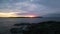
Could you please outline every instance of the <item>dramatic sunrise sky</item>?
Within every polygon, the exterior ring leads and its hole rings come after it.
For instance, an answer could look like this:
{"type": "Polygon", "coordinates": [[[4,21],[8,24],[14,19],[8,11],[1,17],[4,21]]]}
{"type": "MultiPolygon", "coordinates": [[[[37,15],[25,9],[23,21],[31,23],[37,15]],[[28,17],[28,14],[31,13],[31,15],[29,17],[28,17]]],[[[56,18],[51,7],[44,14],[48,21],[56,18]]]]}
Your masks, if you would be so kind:
{"type": "Polygon", "coordinates": [[[32,15],[35,16],[42,16],[50,14],[60,14],[60,0],[0,0],[0,17],[14,17],[18,16],[18,17],[31,15],[30,16],[32,15]]]}

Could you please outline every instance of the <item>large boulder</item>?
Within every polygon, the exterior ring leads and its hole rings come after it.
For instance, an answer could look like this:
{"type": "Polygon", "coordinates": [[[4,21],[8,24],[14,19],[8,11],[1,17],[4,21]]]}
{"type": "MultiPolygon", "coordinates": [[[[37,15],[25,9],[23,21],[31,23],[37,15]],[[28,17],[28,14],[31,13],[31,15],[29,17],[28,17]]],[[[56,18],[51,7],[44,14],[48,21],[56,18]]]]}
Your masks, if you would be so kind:
{"type": "Polygon", "coordinates": [[[29,23],[19,23],[21,24],[16,24],[12,25],[14,26],[14,28],[12,28],[11,27],[10,32],[15,34],[20,33],[20,34],[26,32],[24,31],[28,31],[30,26],[33,24],[29,23]],[[17,27],[15,27],[15,26],[16,26],[17,27]],[[21,27],[20,28],[20,26],[21,26],[21,27]]]}

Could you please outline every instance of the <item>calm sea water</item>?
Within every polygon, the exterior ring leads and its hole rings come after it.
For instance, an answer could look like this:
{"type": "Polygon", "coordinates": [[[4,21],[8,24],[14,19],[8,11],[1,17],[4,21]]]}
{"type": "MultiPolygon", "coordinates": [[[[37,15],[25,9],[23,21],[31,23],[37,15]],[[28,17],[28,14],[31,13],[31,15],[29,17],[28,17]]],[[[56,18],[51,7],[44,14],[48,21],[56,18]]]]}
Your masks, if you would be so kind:
{"type": "Polygon", "coordinates": [[[10,34],[9,29],[11,29],[14,24],[19,23],[25,22],[26,24],[26,22],[29,23],[37,23],[45,21],[53,20],[56,21],[54,20],[59,21],[60,21],[60,17],[56,18],[52,18],[51,17],[47,18],[0,18],[0,34],[10,34]]]}

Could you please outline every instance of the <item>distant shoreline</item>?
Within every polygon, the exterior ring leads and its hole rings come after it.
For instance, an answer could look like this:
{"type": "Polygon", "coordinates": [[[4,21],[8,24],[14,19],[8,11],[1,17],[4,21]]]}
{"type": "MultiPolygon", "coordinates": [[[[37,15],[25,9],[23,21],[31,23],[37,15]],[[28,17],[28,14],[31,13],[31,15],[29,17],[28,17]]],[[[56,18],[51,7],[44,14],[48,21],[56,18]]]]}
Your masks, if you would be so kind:
{"type": "Polygon", "coordinates": [[[1,18],[44,18],[42,17],[0,17],[1,18]]]}

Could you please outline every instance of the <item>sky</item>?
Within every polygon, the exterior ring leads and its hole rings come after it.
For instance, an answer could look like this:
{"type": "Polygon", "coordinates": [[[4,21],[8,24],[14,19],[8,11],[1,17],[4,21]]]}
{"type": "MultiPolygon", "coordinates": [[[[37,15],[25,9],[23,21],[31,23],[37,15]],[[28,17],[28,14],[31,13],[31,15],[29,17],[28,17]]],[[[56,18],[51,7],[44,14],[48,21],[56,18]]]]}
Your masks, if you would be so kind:
{"type": "Polygon", "coordinates": [[[56,15],[54,14],[59,14],[60,12],[60,0],[0,0],[0,17],[14,17],[18,16],[18,17],[31,15],[30,16],[32,15],[35,16],[42,16],[52,14],[56,15]]]}

